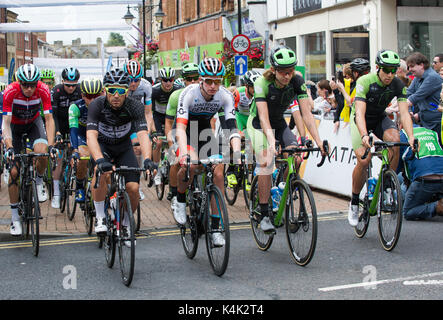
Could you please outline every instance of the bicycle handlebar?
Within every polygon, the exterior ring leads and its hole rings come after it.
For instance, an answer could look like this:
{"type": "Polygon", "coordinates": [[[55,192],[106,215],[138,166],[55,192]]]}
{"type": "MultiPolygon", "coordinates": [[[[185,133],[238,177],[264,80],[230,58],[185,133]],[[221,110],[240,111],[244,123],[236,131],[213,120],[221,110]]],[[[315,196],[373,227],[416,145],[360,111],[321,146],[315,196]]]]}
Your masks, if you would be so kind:
{"type": "MultiPolygon", "coordinates": [[[[132,167],[121,166],[121,167],[114,169],[110,172],[114,173],[135,172],[141,172],[146,170],[144,168],[132,167]]],[[[100,182],[101,174],[105,172],[101,172],[101,170],[97,169],[95,174],[96,180],[94,187],[96,189],[100,187],[100,182]]]]}
{"type": "MultiPolygon", "coordinates": [[[[319,151],[323,150],[320,147],[316,147],[316,148],[312,147],[313,145],[312,141],[308,140],[307,144],[306,142],[307,147],[298,147],[286,149],[281,150],[281,153],[287,153],[291,154],[298,153],[302,153],[306,152],[308,154],[302,159],[306,160],[311,152],[319,151]]],[[[317,167],[321,167],[324,163],[327,156],[329,162],[330,160],[329,149],[329,145],[327,140],[323,140],[323,149],[325,151],[326,155],[322,155],[322,157],[321,161],[317,164],[317,167]]]]}
{"type": "MultiPolygon", "coordinates": [[[[382,149],[386,148],[404,146],[410,146],[408,142],[402,142],[382,141],[374,141],[373,143],[373,136],[370,136],[369,144],[377,147],[381,147],[382,149]]],[[[413,146],[414,144],[414,149],[416,150],[408,160],[411,160],[414,156],[418,149],[418,140],[416,137],[414,140],[413,146]]],[[[361,159],[363,160],[366,159],[369,153],[371,148],[367,148],[364,154],[361,159]]]]}

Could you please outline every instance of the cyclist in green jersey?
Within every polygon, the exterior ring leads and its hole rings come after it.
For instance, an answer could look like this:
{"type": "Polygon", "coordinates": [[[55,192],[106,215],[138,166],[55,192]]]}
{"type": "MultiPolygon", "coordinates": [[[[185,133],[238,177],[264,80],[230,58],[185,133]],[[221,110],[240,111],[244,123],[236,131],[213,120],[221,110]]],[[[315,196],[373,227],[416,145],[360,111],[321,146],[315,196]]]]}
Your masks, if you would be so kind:
{"type": "Polygon", "coordinates": [[[49,88],[49,90],[52,90],[55,84],[55,74],[53,70],[51,69],[45,69],[41,71],[41,81],[46,84],[49,88]]]}
{"type": "MultiPolygon", "coordinates": [[[[370,153],[365,160],[360,159],[364,154],[366,149],[372,147],[369,143],[370,139],[369,135],[369,131],[373,131],[376,139],[399,142],[400,138],[399,132],[395,123],[387,117],[385,110],[393,98],[397,97],[400,115],[402,124],[409,138],[409,143],[412,149],[414,140],[412,121],[408,111],[406,88],[401,80],[395,77],[397,69],[400,65],[400,59],[397,53],[386,50],[382,50],[377,53],[376,61],[377,69],[377,73],[373,73],[362,76],[357,80],[355,101],[352,110],[350,119],[351,125],[351,136],[353,149],[357,158],[357,162],[352,175],[352,197],[348,213],[348,220],[350,225],[354,227],[358,224],[359,210],[359,195],[365,183],[365,173],[371,158],[370,153]]],[[[396,170],[399,158],[399,148],[392,148],[389,152],[390,162],[392,169],[396,170]]]]}
{"type": "MultiPolygon", "coordinates": [[[[177,112],[178,103],[180,94],[183,92],[184,88],[174,91],[169,98],[166,111],[165,122],[165,134],[168,141],[169,149],[174,151],[169,153],[169,155],[175,155],[175,135],[171,132],[175,127],[175,120],[177,112]]],[[[169,174],[169,180],[170,192],[167,198],[171,200],[171,208],[173,213],[174,213],[177,195],[177,175],[179,168],[179,164],[174,162],[175,163],[171,163],[169,174]]],[[[199,81],[198,65],[194,63],[186,63],[182,68],[182,75],[184,83],[186,87],[199,81]]]]}
{"type": "Polygon", "coordinates": [[[251,106],[247,126],[248,135],[251,139],[258,162],[259,168],[258,188],[260,203],[260,211],[263,217],[259,227],[265,232],[273,231],[274,227],[269,218],[268,200],[271,187],[271,176],[274,166],[274,158],[278,153],[276,149],[276,139],[283,148],[297,145],[296,137],[289,129],[283,114],[297,97],[298,99],[304,123],[318,146],[322,149],[322,154],[325,154],[319,134],[312,114],[309,99],[303,77],[295,73],[295,67],[297,63],[295,52],[283,45],[272,49],[270,56],[271,68],[264,73],[254,84],[254,99],[251,106]]]}

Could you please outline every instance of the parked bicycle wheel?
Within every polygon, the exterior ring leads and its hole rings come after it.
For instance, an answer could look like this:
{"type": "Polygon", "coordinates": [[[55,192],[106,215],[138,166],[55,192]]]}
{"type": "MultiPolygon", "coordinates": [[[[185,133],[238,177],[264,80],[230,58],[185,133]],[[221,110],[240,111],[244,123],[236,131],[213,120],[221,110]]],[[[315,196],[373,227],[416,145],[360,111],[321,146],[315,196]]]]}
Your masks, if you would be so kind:
{"type": "Polygon", "coordinates": [[[205,216],[206,240],[207,251],[210,262],[214,272],[218,276],[222,276],[225,272],[229,261],[230,243],[230,239],[229,220],[227,211],[222,192],[220,190],[217,186],[213,185],[208,194],[207,211],[205,216]],[[221,246],[213,244],[213,235],[216,233],[220,233],[224,238],[225,244],[221,246]]]}
{"type": "Polygon", "coordinates": [[[274,235],[273,233],[267,233],[263,232],[259,226],[262,218],[260,211],[258,191],[258,176],[255,176],[252,181],[250,195],[250,219],[251,227],[255,241],[257,245],[260,250],[265,251],[269,249],[273,241],[274,235]]]}
{"type": "Polygon", "coordinates": [[[295,263],[301,266],[307,265],[311,260],[315,252],[317,237],[317,213],[313,195],[311,189],[305,181],[297,179],[293,176],[290,181],[290,186],[289,203],[286,207],[285,215],[286,225],[286,232],[289,249],[291,256],[295,263]]]}
{"type": "Polygon", "coordinates": [[[127,193],[123,192],[122,196],[118,200],[118,207],[120,216],[119,231],[120,235],[118,243],[120,269],[123,283],[128,287],[131,283],[134,275],[135,255],[135,240],[136,242],[134,219],[129,197],[127,193]]]}
{"type": "Polygon", "coordinates": [[[397,176],[393,170],[390,169],[383,172],[383,182],[380,190],[378,212],[378,223],[379,237],[382,245],[385,250],[390,251],[394,249],[399,239],[402,223],[402,194],[397,176]]]}

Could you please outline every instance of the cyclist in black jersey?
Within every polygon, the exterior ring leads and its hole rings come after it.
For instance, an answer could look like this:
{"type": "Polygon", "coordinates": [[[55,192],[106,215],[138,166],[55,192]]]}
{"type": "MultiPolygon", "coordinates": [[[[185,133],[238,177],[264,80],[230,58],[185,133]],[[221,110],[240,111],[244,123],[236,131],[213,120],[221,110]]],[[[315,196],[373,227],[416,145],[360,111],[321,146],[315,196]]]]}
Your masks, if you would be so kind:
{"type": "MultiPolygon", "coordinates": [[[[181,86],[174,84],[175,74],[175,70],[170,67],[165,67],[159,71],[161,82],[153,86],[151,100],[152,98],[152,113],[155,129],[156,132],[161,135],[164,135],[164,131],[166,111],[169,98],[175,90],[181,89],[181,86]]],[[[160,160],[162,144],[163,142],[161,140],[154,138],[156,143],[156,147],[153,151],[153,161],[157,166],[160,160]]],[[[161,183],[161,177],[157,174],[154,179],[154,183],[157,185],[161,183]]]]}
{"type": "MultiPolygon", "coordinates": [[[[61,75],[62,77],[63,83],[54,87],[52,91],[52,104],[53,114],[56,130],[56,142],[60,142],[62,138],[68,136],[70,130],[69,127],[69,108],[72,103],[82,98],[80,87],[78,81],[80,77],[80,72],[74,67],[68,67],[63,70],[61,75]]],[[[51,206],[54,208],[60,208],[60,188],[59,188],[62,171],[62,156],[61,153],[57,159],[56,168],[53,173],[53,186],[54,190],[51,206]]]]}
{"type": "MultiPolygon", "coordinates": [[[[150,171],[154,168],[151,159],[151,143],[148,136],[148,130],[144,112],[144,104],[140,101],[127,97],[130,79],[128,74],[119,68],[106,73],[103,80],[106,96],[96,98],[89,106],[87,126],[87,144],[97,169],[104,174],[103,181],[107,181],[106,177],[112,170],[114,161],[114,166],[138,167],[137,159],[134,153],[130,137],[132,132],[136,132],[144,159],[144,168],[150,171]]],[[[107,232],[105,220],[104,203],[107,190],[107,183],[101,183],[99,188],[91,190],[96,211],[96,233],[107,232]]],[[[132,208],[138,208],[140,173],[125,173],[126,189],[130,198],[132,208]]],[[[91,183],[95,185],[95,174],[91,183]]],[[[127,226],[127,220],[122,223],[127,226]]]]}

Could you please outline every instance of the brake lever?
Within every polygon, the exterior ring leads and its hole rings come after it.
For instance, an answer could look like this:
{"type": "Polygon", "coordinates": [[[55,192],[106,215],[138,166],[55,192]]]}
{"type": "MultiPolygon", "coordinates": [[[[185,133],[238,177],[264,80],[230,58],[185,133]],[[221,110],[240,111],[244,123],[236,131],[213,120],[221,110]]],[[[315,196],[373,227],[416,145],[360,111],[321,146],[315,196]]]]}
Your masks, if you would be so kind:
{"type": "Polygon", "coordinates": [[[317,167],[321,167],[324,163],[327,156],[329,162],[330,162],[329,147],[328,141],[326,140],[324,140],[323,143],[323,149],[327,155],[322,155],[322,159],[321,159],[320,163],[317,164],[317,167]]]}

